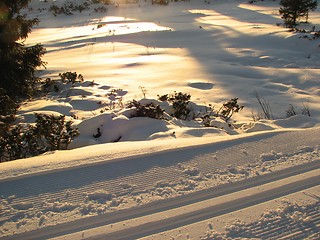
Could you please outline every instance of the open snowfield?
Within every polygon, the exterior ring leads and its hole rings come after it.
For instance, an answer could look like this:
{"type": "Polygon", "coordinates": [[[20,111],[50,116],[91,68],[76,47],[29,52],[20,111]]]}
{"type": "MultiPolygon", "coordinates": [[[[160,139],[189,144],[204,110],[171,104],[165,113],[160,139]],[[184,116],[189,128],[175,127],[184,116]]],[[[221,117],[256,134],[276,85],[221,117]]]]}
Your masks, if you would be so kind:
{"type": "MultiPolygon", "coordinates": [[[[90,4],[86,10],[69,15],[59,14],[55,16],[47,10],[54,4],[62,7],[67,2],[82,4],[83,0],[32,0],[26,13],[41,20],[24,43],[31,44],[42,43],[48,51],[43,60],[49,63],[40,73],[42,78],[59,79],[59,73],[70,71],[83,75],[85,79],[83,83],[67,84],[56,81],[56,91],[50,90],[47,96],[23,103],[17,114],[17,123],[34,123],[34,113],[63,114],[73,121],[81,134],[69,145],[69,150],[52,152],[39,156],[0,164],[0,239],[219,239],[320,239],[320,168],[320,38],[312,39],[314,32],[300,33],[290,32],[281,25],[282,21],[278,13],[279,1],[264,0],[251,4],[241,0],[225,0],[170,2],[168,6],[152,4],[149,0],[126,4],[121,2],[113,5],[90,4]],[[134,99],[141,102],[158,104],[169,113],[173,109],[165,102],[160,102],[156,96],[175,92],[191,94],[190,108],[195,120],[179,120],[167,114],[163,120],[131,116],[135,109],[126,109],[126,103],[134,99]],[[226,123],[222,118],[212,116],[208,125],[204,127],[203,114],[210,112],[209,104],[217,111],[222,104],[235,97],[244,108],[226,123]],[[270,106],[271,119],[266,119],[257,100],[256,93],[270,106]],[[94,11],[103,5],[107,8],[106,12],[94,11]],[[288,116],[288,109],[294,110],[296,114],[288,116]],[[102,136],[94,137],[100,129],[102,136]]],[[[299,28],[320,30],[320,9],[309,14],[310,24],[302,23],[299,28]]]]}

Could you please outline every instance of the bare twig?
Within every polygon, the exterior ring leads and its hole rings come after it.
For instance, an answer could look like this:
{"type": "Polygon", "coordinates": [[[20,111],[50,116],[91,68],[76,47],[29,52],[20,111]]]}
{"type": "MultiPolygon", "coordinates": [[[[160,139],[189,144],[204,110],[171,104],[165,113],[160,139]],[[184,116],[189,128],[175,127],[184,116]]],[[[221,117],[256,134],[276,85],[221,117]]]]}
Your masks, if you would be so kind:
{"type": "Polygon", "coordinates": [[[303,104],[302,114],[305,115],[309,116],[310,118],[311,116],[309,104],[309,100],[308,102],[304,103],[303,104]]]}
{"type": "Polygon", "coordinates": [[[274,119],[273,116],[272,111],[270,105],[265,99],[260,97],[259,93],[256,91],[255,90],[254,95],[258,101],[261,108],[265,116],[265,118],[270,120],[274,119]]]}

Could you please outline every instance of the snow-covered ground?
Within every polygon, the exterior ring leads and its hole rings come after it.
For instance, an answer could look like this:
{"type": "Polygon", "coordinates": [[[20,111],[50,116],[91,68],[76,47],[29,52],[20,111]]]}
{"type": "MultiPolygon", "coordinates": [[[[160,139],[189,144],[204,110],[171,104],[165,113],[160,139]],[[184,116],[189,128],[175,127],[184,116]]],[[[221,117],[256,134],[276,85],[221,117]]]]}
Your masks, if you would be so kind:
{"type": "MultiPolygon", "coordinates": [[[[312,33],[293,33],[279,25],[282,21],[278,13],[278,1],[259,1],[253,4],[238,0],[226,0],[170,2],[168,6],[152,5],[150,1],[142,1],[138,3],[109,5],[104,13],[93,10],[104,5],[94,4],[80,13],[54,15],[47,10],[54,4],[61,6],[66,2],[81,4],[83,0],[32,1],[27,12],[31,17],[39,16],[40,22],[27,39],[26,44],[42,43],[48,50],[43,60],[49,63],[41,73],[43,78],[59,79],[59,73],[70,71],[84,75],[84,83],[69,84],[55,83],[59,91],[52,91],[45,97],[24,103],[19,110],[17,123],[33,123],[34,113],[63,114],[72,120],[81,133],[67,150],[47,153],[41,156],[0,164],[0,239],[136,239],[225,239],[230,238],[317,239],[320,225],[319,207],[320,111],[319,67],[320,63],[320,39],[310,40],[303,36],[312,37],[312,33]],[[146,118],[130,118],[134,110],[125,108],[126,103],[134,99],[143,103],[154,102],[170,112],[170,106],[157,100],[157,96],[175,92],[190,93],[192,113],[199,117],[191,121],[178,120],[167,114],[165,120],[146,118]],[[228,123],[219,117],[211,117],[210,127],[205,127],[200,117],[209,110],[209,104],[217,111],[224,102],[236,97],[244,109],[234,114],[228,123]],[[256,93],[270,106],[273,119],[265,119],[256,97],[256,93]],[[298,113],[288,118],[286,113],[290,106],[298,113]],[[99,127],[101,137],[94,137],[99,127]],[[311,116],[301,114],[310,111],[311,116]]],[[[300,28],[320,30],[320,14],[318,10],[309,14],[310,24],[302,24],[300,28]]]]}

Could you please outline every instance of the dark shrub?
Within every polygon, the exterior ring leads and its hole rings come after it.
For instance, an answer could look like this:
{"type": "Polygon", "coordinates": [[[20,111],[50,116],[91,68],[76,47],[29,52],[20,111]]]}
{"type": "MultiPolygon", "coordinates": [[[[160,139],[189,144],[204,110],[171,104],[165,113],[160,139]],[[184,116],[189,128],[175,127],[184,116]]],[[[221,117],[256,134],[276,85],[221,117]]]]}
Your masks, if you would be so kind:
{"type": "Polygon", "coordinates": [[[133,100],[126,106],[129,108],[135,108],[136,110],[134,117],[148,117],[158,119],[163,119],[163,115],[164,111],[159,105],[155,105],[152,103],[150,103],[143,105],[139,102],[135,100],[133,100]]]}
{"type": "Polygon", "coordinates": [[[19,125],[13,127],[7,130],[4,134],[0,136],[0,162],[9,161],[38,155],[48,151],[67,149],[72,140],[80,134],[77,129],[72,127],[72,121],[65,121],[65,116],[63,115],[59,116],[36,114],[36,126],[31,125],[26,127],[19,125]]]}
{"type": "Polygon", "coordinates": [[[161,101],[167,101],[172,104],[173,109],[173,113],[172,116],[177,118],[179,119],[186,120],[188,117],[191,110],[188,107],[191,97],[191,95],[189,94],[184,93],[180,92],[179,93],[175,92],[172,94],[168,94],[160,96],[158,94],[158,99],[161,101]]]}

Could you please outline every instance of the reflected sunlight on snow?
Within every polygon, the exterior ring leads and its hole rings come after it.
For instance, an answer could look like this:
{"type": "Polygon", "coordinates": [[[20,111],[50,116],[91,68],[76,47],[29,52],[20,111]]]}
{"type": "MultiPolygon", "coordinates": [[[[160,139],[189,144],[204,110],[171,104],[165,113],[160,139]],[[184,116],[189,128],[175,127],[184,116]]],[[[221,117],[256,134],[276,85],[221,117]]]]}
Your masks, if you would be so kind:
{"type": "Polygon", "coordinates": [[[171,28],[160,26],[154,23],[150,22],[140,22],[132,21],[132,19],[127,19],[120,17],[109,17],[104,18],[98,22],[84,26],[77,26],[62,28],[56,28],[34,29],[27,41],[28,44],[33,44],[41,42],[43,44],[52,44],[66,42],[72,42],[80,40],[85,40],[94,38],[99,37],[129,34],[141,32],[154,31],[165,31],[172,30],[171,28]]]}

